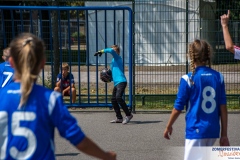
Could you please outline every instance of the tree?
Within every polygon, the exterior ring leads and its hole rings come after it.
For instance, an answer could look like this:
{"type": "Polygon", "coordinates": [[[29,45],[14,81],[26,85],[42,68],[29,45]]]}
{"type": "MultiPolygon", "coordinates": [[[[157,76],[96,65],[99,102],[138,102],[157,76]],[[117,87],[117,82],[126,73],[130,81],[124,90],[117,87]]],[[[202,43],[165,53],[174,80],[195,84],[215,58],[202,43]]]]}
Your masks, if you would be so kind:
{"type": "MultiPolygon", "coordinates": [[[[52,74],[53,76],[52,78],[55,85],[57,76],[59,74],[60,62],[59,44],[58,25],[58,13],[55,9],[53,12],[52,10],[52,27],[53,43],[54,61],[54,73],[52,74]]],[[[54,6],[58,6],[59,4],[58,0],[56,0],[52,2],[53,7],[54,6]]]]}
{"type": "Polygon", "coordinates": [[[227,14],[227,10],[231,10],[231,20],[235,21],[239,21],[240,17],[240,9],[239,11],[240,5],[240,1],[228,0],[230,1],[222,0],[218,0],[217,2],[216,0],[217,6],[217,10],[218,8],[217,12],[218,11],[216,15],[216,19],[219,19],[220,16],[225,13],[227,14]]]}
{"type": "MultiPolygon", "coordinates": [[[[56,82],[57,76],[59,74],[60,62],[59,44],[59,40],[58,19],[59,17],[58,12],[57,10],[53,10],[52,12],[51,10],[51,17],[48,17],[48,21],[51,18],[53,23],[48,25],[52,25],[52,33],[53,55],[53,65],[52,82],[52,87],[54,87],[56,82]]],[[[33,1],[35,2],[30,1],[26,1],[26,5],[37,5],[35,4],[42,5],[43,3],[46,4],[48,6],[58,6],[60,5],[59,1],[61,0],[44,0],[40,1],[33,1]]],[[[48,36],[49,34],[47,30],[48,36]]],[[[48,49],[50,48],[49,46],[48,49]]],[[[50,39],[51,41],[51,38],[50,39]]]]}
{"type": "MultiPolygon", "coordinates": [[[[79,16],[80,18],[84,19],[85,17],[85,13],[86,12],[82,11],[77,12],[77,10],[71,10],[70,13],[72,18],[75,18],[79,16]],[[79,13],[79,15],[76,14],[79,13]]],[[[65,5],[63,2],[63,5],[70,6],[84,6],[84,2],[83,1],[79,1],[71,2],[67,1],[66,3],[65,1],[65,5]]]]}

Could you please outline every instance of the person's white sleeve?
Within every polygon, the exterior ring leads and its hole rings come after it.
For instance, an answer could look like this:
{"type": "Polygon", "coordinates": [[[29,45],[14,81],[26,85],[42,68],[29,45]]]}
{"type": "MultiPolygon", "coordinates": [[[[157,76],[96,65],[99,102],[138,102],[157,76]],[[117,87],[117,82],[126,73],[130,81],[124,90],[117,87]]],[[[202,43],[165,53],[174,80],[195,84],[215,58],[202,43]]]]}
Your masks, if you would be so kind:
{"type": "Polygon", "coordinates": [[[234,56],[234,59],[240,59],[240,48],[236,46],[234,46],[234,52],[235,50],[234,54],[235,52],[234,56]]]}

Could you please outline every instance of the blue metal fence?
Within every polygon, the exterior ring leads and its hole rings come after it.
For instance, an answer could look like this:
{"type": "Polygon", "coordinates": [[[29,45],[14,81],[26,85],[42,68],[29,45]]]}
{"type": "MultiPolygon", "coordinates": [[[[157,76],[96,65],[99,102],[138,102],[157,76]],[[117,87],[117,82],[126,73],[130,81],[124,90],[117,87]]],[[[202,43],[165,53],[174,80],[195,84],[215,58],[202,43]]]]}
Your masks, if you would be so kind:
{"type": "Polygon", "coordinates": [[[109,47],[114,44],[118,44],[120,46],[124,64],[124,70],[127,70],[126,74],[128,81],[128,88],[125,94],[125,98],[130,109],[132,108],[132,25],[132,10],[128,7],[80,7],[28,6],[0,6],[1,15],[1,23],[2,41],[1,48],[7,47],[10,41],[18,34],[24,32],[30,32],[38,36],[44,40],[46,44],[47,65],[40,75],[39,83],[53,89],[55,85],[53,80],[54,74],[54,60],[55,58],[59,59],[60,64],[63,62],[68,62],[70,66],[70,72],[74,75],[77,88],[77,103],[71,103],[72,96],[69,100],[65,98],[65,102],[68,107],[72,106],[79,107],[111,107],[110,99],[112,92],[112,84],[106,84],[100,81],[99,80],[99,70],[101,70],[101,66],[107,67],[109,64],[109,58],[106,54],[104,58],[104,63],[100,62],[98,57],[93,57],[94,51],[109,47]],[[53,24],[53,11],[57,12],[58,24],[59,57],[54,57],[53,41],[55,40],[53,37],[53,24]],[[79,11],[85,11],[86,18],[82,21],[78,15],[79,11]],[[77,16],[72,18],[69,11],[77,11],[77,16]],[[120,20],[123,25],[119,27],[119,23],[116,19],[120,20]],[[75,34],[75,38],[71,37],[75,34]],[[95,43],[91,42],[95,39],[95,43]],[[120,32],[125,34],[121,35],[120,32]]]}

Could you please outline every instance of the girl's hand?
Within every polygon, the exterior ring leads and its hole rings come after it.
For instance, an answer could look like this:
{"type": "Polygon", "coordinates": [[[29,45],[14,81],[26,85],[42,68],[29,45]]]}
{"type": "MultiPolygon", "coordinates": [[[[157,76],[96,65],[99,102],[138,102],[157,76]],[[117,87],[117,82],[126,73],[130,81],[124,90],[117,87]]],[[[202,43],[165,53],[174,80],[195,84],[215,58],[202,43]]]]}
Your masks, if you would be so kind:
{"type": "Polygon", "coordinates": [[[172,127],[166,127],[166,128],[164,132],[164,138],[168,139],[169,141],[170,139],[170,137],[172,133],[173,129],[172,127]]]}
{"type": "Polygon", "coordinates": [[[230,146],[230,144],[228,138],[229,137],[220,137],[220,146],[230,146]]]}

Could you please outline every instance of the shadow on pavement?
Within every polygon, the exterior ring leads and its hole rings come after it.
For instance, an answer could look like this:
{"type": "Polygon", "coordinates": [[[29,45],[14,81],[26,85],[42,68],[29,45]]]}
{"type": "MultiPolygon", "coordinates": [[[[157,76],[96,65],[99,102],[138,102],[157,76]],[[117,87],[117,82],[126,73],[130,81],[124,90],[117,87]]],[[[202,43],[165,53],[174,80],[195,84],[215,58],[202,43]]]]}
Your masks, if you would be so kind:
{"type": "Polygon", "coordinates": [[[81,153],[65,153],[63,154],[55,154],[56,157],[67,156],[76,156],[80,154],[81,153]]]}
{"type": "Polygon", "coordinates": [[[164,121],[130,121],[129,124],[144,124],[155,123],[159,123],[164,121]]]}

